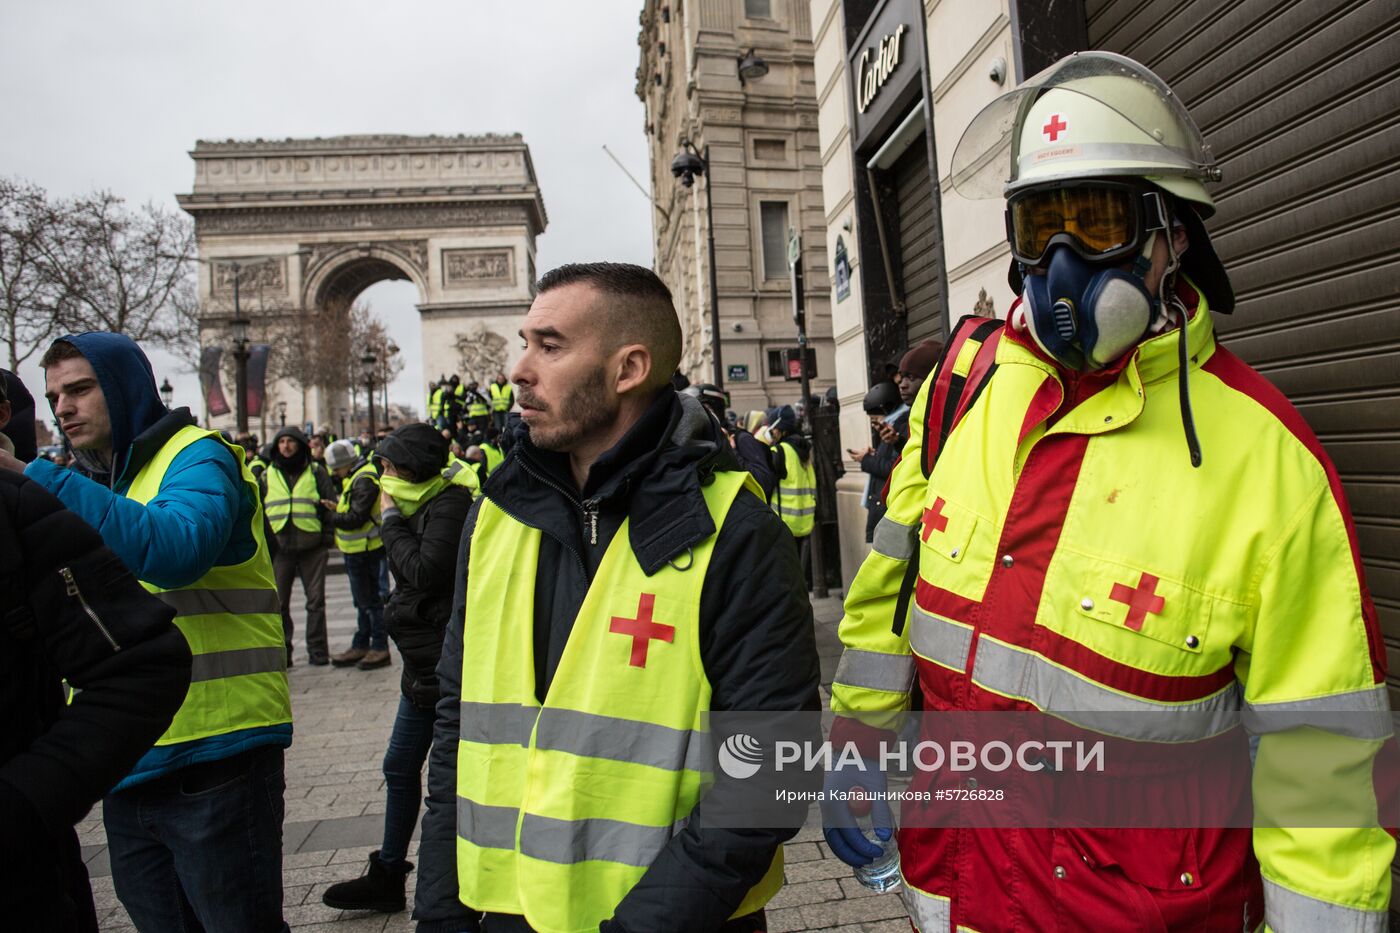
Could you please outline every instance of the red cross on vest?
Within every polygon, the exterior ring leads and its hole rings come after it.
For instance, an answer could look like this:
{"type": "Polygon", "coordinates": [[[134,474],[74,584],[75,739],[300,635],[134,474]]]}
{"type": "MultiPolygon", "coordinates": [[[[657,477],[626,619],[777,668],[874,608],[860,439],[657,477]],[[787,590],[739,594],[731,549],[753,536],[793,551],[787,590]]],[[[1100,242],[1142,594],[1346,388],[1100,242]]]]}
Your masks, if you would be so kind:
{"type": "Polygon", "coordinates": [[[657,623],[652,620],[652,614],[655,602],[655,595],[643,593],[640,597],[637,618],[611,617],[609,632],[630,636],[633,640],[630,653],[629,664],[634,667],[646,667],[650,639],[654,639],[670,643],[674,640],[675,630],[674,626],[657,623]]]}
{"type": "Polygon", "coordinates": [[[1165,604],[1164,598],[1156,595],[1154,591],[1159,579],[1151,574],[1143,573],[1136,589],[1115,582],[1110,595],[1110,599],[1127,604],[1129,608],[1125,622],[1126,626],[1135,631],[1140,631],[1148,613],[1161,614],[1165,604]]]}
{"type": "Polygon", "coordinates": [[[1068,128],[1067,123],[1062,121],[1059,114],[1053,114],[1048,122],[1042,129],[1043,134],[1047,136],[1050,142],[1056,142],[1059,134],[1068,128]]]}
{"type": "Polygon", "coordinates": [[[947,528],[948,518],[940,513],[946,502],[942,497],[938,497],[930,508],[924,510],[921,521],[923,528],[921,539],[927,543],[933,531],[942,532],[947,528]]]}

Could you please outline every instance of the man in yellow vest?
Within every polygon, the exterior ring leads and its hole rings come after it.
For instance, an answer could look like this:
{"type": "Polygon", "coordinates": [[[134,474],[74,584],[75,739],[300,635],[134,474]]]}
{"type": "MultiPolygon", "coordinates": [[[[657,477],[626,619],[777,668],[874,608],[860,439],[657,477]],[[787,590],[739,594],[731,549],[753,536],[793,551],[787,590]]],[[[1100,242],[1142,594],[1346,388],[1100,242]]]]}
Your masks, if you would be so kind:
{"type": "Polygon", "coordinates": [[[492,409],[485,396],[481,393],[479,383],[472,379],[463,387],[462,396],[464,407],[464,417],[467,423],[467,430],[472,433],[483,433],[488,429],[492,409]]]}
{"type": "Polygon", "coordinates": [[[306,644],[309,663],[315,667],[330,664],[326,627],[325,604],[325,578],[332,527],[323,520],[327,510],[321,502],[337,498],[337,491],[324,469],[312,460],[307,439],[298,427],[281,428],[274,438],[272,461],[260,476],[264,508],[277,545],[273,564],[284,628],[288,666],[292,661],[294,627],[291,614],[292,587],[297,577],[301,577],[306,607],[306,644]]]}
{"type": "Polygon", "coordinates": [[[544,276],[521,332],[527,347],[511,374],[528,432],[487,482],[467,521],[458,558],[457,595],[437,673],[441,687],[421,844],[415,913],[420,933],[474,929],[484,913],[486,931],[757,931],[765,928],[763,906],[782,883],[780,845],[793,831],[734,826],[713,818],[714,794],[731,785],[701,737],[711,710],[818,710],[818,673],[810,611],[791,537],[737,463],[718,427],[695,400],[677,396],[669,381],[681,355],[681,333],[668,289],[652,271],[628,264],[594,263],[561,267],[544,276]]]}
{"type": "MultiPolygon", "coordinates": [[[[176,610],[175,621],[193,651],[191,686],[170,727],[107,797],[102,808],[116,894],[140,930],[280,931],[283,924],[281,863],[284,779],[283,756],[292,736],[285,653],[257,483],[243,464],[243,450],[198,427],[187,408],[168,412],[160,400],[149,361],[133,341],[119,334],[89,333],[60,338],[43,356],[48,400],[78,460],[72,471],[38,459],[24,471],[92,525],[144,586],[176,610]]],[[[86,600],[80,584],[69,588],[72,599],[86,600]]]]}
{"type": "Polygon", "coordinates": [[[506,424],[507,416],[514,404],[514,389],[504,373],[500,372],[489,386],[493,425],[497,431],[504,431],[506,424]]]}
{"type": "Polygon", "coordinates": [[[810,541],[816,518],[816,477],[810,440],[798,432],[798,419],[792,406],[785,405],[771,410],[768,434],[774,443],[771,449],[772,466],[777,478],[777,485],[771,501],[773,510],[778,514],[798,544],[805,575],[810,584],[811,568],[810,541]]]}
{"type": "Polygon", "coordinates": [[[336,546],[343,554],[353,602],[357,611],[357,629],[349,649],[331,657],[331,663],[338,667],[356,666],[363,671],[390,665],[380,580],[386,558],[380,534],[380,480],[375,467],[356,452],[352,442],[340,439],[326,449],[326,462],[335,477],[344,483],[338,500],[324,500],[321,504],[327,510],[326,521],[334,530],[336,546]]]}

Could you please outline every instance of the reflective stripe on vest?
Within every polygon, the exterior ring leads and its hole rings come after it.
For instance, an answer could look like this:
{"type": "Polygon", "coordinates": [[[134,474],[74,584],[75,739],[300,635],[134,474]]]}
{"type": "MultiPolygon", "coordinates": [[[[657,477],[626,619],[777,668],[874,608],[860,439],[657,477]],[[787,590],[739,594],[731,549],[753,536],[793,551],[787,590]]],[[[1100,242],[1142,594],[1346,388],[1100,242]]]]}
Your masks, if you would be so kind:
{"type": "MultiPolygon", "coordinates": [[[[614,535],[577,616],[544,705],[536,699],[531,648],[540,532],[512,519],[487,499],[480,505],[470,556],[464,616],[473,650],[464,652],[458,761],[458,879],[461,901],[477,910],[524,915],[532,928],[550,933],[596,930],[674,837],[710,781],[713,753],[704,723],[710,700],[709,685],[698,665],[699,603],[715,536],[696,545],[684,572],[668,565],[648,578],[631,553],[627,523],[614,535]],[[618,623],[635,622],[639,635],[618,629],[618,623]]],[[[761,496],[748,473],[721,473],[702,491],[717,530],[743,489],[761,496]]],[[[748,892],[735,917],[760,909],[782,884],[781,852],[761,882],[748,892]]]]}
{"type": "MultiPolygon", "coordinates": [[[[370,519],[366,524],[352,530],[335,529],[335,540],[337,548],[343,553],[364,553],[382,548],[384,544],[380,538],[380,524],[381,506],[379,497],[376,493],[370,519]]],[[[352,474],[346,481],[337,505],[337,514],[343,514],[349,512],[351,490],[356,481],[368,476],[378,490],[379,484],[378,475],[372,464],[366,463],[352,474]]]]}
{"type": "Polygon", "coordinates": [[[491,406],[494,412],[508,412],[513,404],[513,386],[509,383],[502,386],[492,381],[489,386],[491,398],[491,406]]]}
{"type": "Polygon", "coordinates": [[[315,467],[309,463],[298,477],[294,486],[289,488],[281,468],[274,464],[265,471],[267,490],[264,506],[268,520],[274,532],[280,533],[287,525],[289,520],[300,530],[313,534],[321,533],[321,524],[317,511],[320,501],[314,474],[315,467]]]}
{"type": "Polygon", "coordinates": [[[780,443],[779,448],[783,452],[786,476],[780,480],[772,506],[795,537],[802,537],[811,533],[814,527],[816,506],[815,472],[811,462],[803,464],[797,452],[791,445],[780,443]]]}
{"type": "MultiPolygon", "coordinates": [[[[292,721],[286,673],[286,655],[277,595],[266,543],[256,481],[244,465],[242,478],[253,506],[250,529],[257,548],[243,564],[212,567],[203,577],[186,587],[164,590],[142,580],[142,585],[176,611],[175,623],[185,637],[192,652],[192,681],[184,701],[168,730],[155,743],[165,745],[292,721]]],[[[208,436],[227,447],[241,463],[241,449],[223,442],[218,434],[189,425],[176,433],[136,475],[124,496],[143,505],[158,495],[163,478],[176,456],[188,446],[208,436]]]]}

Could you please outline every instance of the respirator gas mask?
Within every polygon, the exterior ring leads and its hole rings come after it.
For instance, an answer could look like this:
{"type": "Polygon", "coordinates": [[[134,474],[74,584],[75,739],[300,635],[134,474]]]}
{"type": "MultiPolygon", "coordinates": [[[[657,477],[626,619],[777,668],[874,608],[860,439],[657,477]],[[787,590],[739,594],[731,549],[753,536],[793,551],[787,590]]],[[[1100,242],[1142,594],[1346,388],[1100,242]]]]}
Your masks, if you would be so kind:
{"type": "Polygon", "coordinates": [[[1148,187],[1113,181],[1085,181],[1017,192],[1008,199],[1006,218],[1013,258],[1024,268],[1023,319],[1033,339],[1045,352],[1071,370],[1086,371],[1101,369],[1122,357],[1148,335],[1159,313],[1160,298],[1149,293],[1144,283],[1157,235],[1169,235],[1166,205],[1162,193],[1148,187]]]}

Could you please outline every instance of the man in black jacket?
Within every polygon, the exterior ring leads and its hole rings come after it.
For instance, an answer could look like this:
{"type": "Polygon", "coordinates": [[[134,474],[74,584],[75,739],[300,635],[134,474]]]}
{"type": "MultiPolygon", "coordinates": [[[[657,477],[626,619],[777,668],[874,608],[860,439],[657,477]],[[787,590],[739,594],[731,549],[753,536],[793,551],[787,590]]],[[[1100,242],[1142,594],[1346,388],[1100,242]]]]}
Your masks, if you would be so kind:
{"type": "Polygon", "coordinates": [[[353,603],[357,611],[357,629],[350,648],[330,658],[335,667],[356,666],[363,671],[390,665],[380,581],[386,556],[380,532],[380,478],[363,457],[357,455],[353,443],[347,440],[338,440],[326,447],[325,460],[334,477],[344,484],[339,500],[321,500],[326,512],[325,520],[334,529],[337,547],[342,551],[353,603]]]}
{"type": "MultiPolygon", "coordinates": [[[[537,721],[539,741],[572,744],[576,752],[553,759],[557,769],[606,769],[644,745],[642,737],[675,735],[649,719],[703,675],[710,711],[819,711],[818,670],[811,613],[791,535],[746,482],[720,429],[695,400],[678,396],[668,382],[681,354],[681,335],[668,290],[651,271],[633,266],[599,263],[561,267],[543,277],[522,332],[527,348],[512,373],[525,426],[506,461],[491,474],[467,521],[458,558],[456,591],[438,675],[442,691],[432,751],[415,910],[419,933],[484,929],[488,933],[529,931],[532,912],[568,913],[567,926],[590,922],[611,933],[763,930],[763,901],[772,893],[774,855],[794,829],[736,828],[715,816],[712,805],[732,783],[724,771],[713,770],[714,786],[692,809],[678,796],[673,802],[685,825],[651,849],[629,846],[606,867],[590,860],[590,821],[550,820],[527,811],[518,831],[510,829],[483,858],[516,862],[542,847],[564,847],[547,871],[570,876],[554,896],[535,859],[504,884],[459,862],[458,845],[475,846],[501,809],[458,789],[459,777],[471,784],[499,763],[491,778],[502,793],[512,792],[511,738],[491,746],[485,736],[522,729],[529,755],[535,752],[531,721],[520,721],[520,708],[537,721]],[[623,721],[555,707],[551,699],[560,690],[591,696],[625,682],[646,688],[627,691],[623,721]],[[458,773],[458,746],[471,736],[487,762],[458,773]],[[625,581],[647,580],[640,604],[634,588],[590,593],[617,579],[619,562],[628,565],[625,581]],[[486,665],[498,650],[520,654],[517,638],[531,645],[525,666],[486,665]],[[739,489],[716,521],[705,487],[739,489]],[[698,603],[680,609],[667,588],[696,586],[698,603]],[[518,695],[524,705],[494,704],[463,701],[492,693],[518,695]],[[576,903],[586,898],[597,908],[602,888],[614,897],[594,919],[576,903]],[[617,888],[617,860],[631,860],[636,878],[617,888]],[[709,567],[699,580],[680,578],[704,554],[709,567]],[[512,533],[536,544],[521,550],[502,547],[512,533]],[[664,669],[679,673],[663,686],[647,678],[664,669]],[[470,574],[482,562],[508,572],[470,574]],[[517,599],[533,605],[532,613],[513,612],[517,599]]],[[[635,832],[630,801],[671,780],[672,773],[658,766],[631,794],[602,780],[574,785],[556,769],[538,795],[614,815],[600,823],[635,832]]]]}
{"type": "Polygon", "coordinates": [[[171,623],[174,611],[144,589],[92,528],[36,483],[10,470],[0,470],[0,627],[7,648],[0,655],[0,708],[4,708],[6,727],[0,735],[0,850],[6,853],[0,893],[8,928],[38,931],[96,931],[98,926],[74,824],[128,771],[170,724],[190,682],[191,655],[185,639],[171,623]],[[71,704],[64,705],[63,681],[81,689],[71,704]]]}

